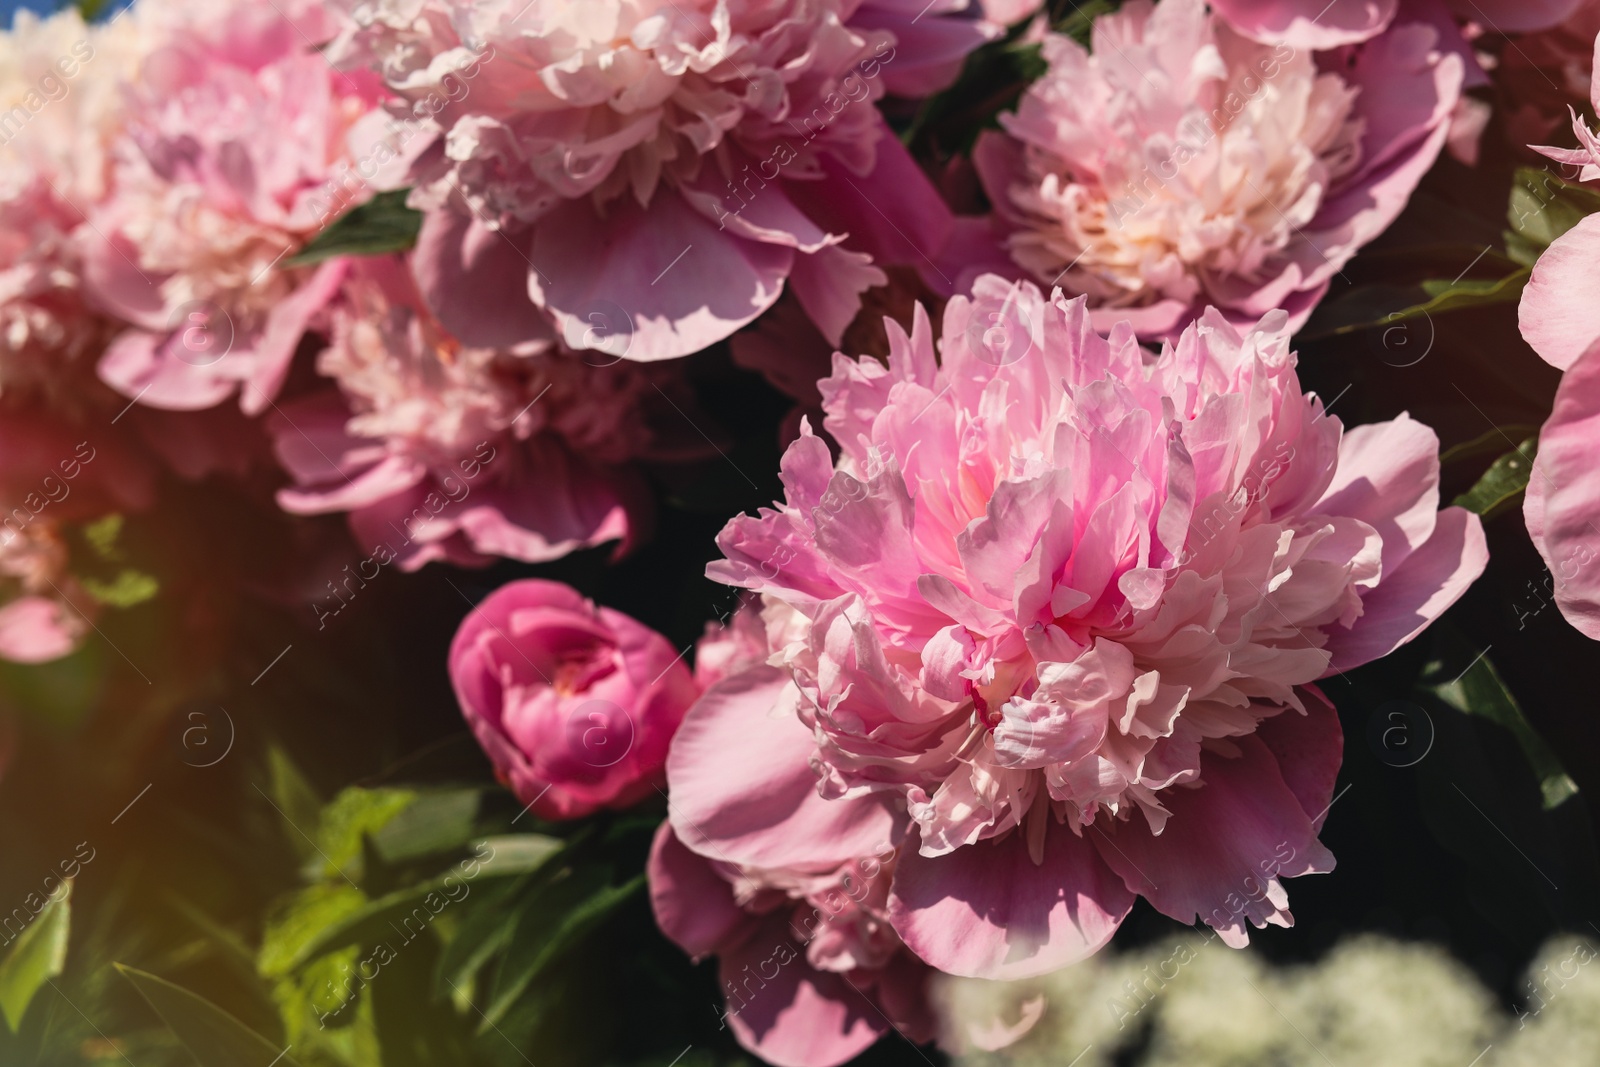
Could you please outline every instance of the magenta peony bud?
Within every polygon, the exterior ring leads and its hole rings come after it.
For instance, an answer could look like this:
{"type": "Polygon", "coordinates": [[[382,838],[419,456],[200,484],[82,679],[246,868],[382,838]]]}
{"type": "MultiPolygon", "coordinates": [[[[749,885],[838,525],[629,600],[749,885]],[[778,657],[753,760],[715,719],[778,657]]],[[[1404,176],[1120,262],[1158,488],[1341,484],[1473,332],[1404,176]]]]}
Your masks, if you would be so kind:
{"type": "Polygon", "coordinates": [[[540,818],[576,819],[602,808],[623,808],[640,801],[663,783],[668,743],[699,690],[688,667],[664,637],[621,612],[596,606],[564,583],[530,579],[510,583],[491,594],[463,621],[452,644],[449,662],[453,684],[467,721],[495,765],[498,777],[540,818]]]}

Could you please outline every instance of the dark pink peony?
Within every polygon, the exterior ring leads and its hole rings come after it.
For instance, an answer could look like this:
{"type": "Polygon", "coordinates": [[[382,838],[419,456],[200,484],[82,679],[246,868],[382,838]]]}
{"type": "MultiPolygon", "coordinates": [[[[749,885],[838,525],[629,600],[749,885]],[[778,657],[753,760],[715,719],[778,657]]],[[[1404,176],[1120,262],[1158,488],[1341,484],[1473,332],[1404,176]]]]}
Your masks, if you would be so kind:
{"type": "Polygon", "coordinates": [[[948,236],[949,212],[873,106],[883,94],[924,95],[954,79],[965,53],[999,32],[963,0],[628,0],[493,0],[472,4],[386,0],[353,8],[353,25],[331,52],[343,67],[376,69],[399,100],[393,109],[428,147],[413,164],[413,203],[428,212],[419,246],[419,278],[440,320],[467,343],[506,347],[555,328],[572,347],[601,347],[626,334],[628,359],[650,361],[686,355],[723,339],[770,307],[787,285],[834,341],[856,312],[860,292],[885,280],[875,262],[927,267],[948,236]]]}
{"type": "Polygon", "coordinates": [[[908,827],[887,903],[894,930],[921,959],[946,972],[986,977],[1037,975],[1086,956],[1107,942],[1138,894],[1183,923],[1203,918],[1231,944],[1244,944],[1248,925],[1291,922],[1281,878],[1328,870],[1334,860],[1317,840],[1341,757],[1340,725],[1315,682],[1385,654],[1423,630],[1482,572],[1487,556],[1479,519],[1461,508],[1439,509],[1437,438],[1409,417],[1346,431],[1299,387],[1282,312],[1242,334],[1212,311],[1154,357],[1124,323],[1104,338],[1091,327],[1085,302],[988,277],[946,307],[938,360],[929,319],[920,312],[910,337],[891,324],[889,364],[836,356],[833,376],[822,383],[827,428],[843,450],[836,463],[820,437],[804,435],[783,456],[784,504],[728,523],[711,577],[761,593],[775,676],[770,716],[798,715],[810,732],[812,782],[752,788],[733,806],[710,752],[691,758],[694,731],[715,732],[723,749],[757,753],[785,728],[747,706],[703,701],[676,742],[669,770],[676,821],[741,865],[805,867],[808,848],[865,854],[859,801],[875,798],[908,827]]]}
{"type": "Polygon", "coordinates": [[[602,808],[625,808],[648,796],[663,783],[668,742],[700,690],[677,652],[661,635],[619,611],[594,605],[564,583],[532,579],[507,583],[484,600],[465,618],[452,643],[449,659],[451,678],[464,715],[502,780],[535,815],[548,819],[576,819],[602,808]]]}

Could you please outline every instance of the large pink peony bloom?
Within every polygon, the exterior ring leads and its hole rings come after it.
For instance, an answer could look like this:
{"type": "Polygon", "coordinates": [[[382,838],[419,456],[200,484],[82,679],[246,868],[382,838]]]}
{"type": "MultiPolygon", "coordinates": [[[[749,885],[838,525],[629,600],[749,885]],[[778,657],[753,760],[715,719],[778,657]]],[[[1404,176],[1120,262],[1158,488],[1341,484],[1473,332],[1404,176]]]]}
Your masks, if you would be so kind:
{"type": "Polygon", "coordinates": [[[438,558],[461,564],[485,564],[498,555],[535,563],[558,558],[577,548],[633,539],[635,503],[642,495],[628,463],[640,457],[671,459],[672,445],[653,432],[643,410],[661,397],[657,380],[672,390],[671,369],[644,368],[589,354],[590,363],[549,343],[525,354],[462,346],[424,308],[404,259],[367,259],[356,265],[332,314],[332,343],[318,358],[318,368],[339,386],[284,405],[268,419],[278,456],[297,484],[278,493],[282,507],[297,514],[347,512],[359,546],[410,571],[438,558]]]}
{"type": "Polygon", "coordinates": [[[572,347],[608,347],[593,334],[630,336],[626,358],[647,361],[686,355],[721,340],[765,311],[789,284],[824,332],[836,340],[855,312],[861,291],[884,280],[874,261],[926,266],[946,240],[950,219],[935,191],[881,119],[873,102],[884,94],[923,95],[953,79],[965,54],[998,31],[959,0],[678,0],[490,0],[473,4],[387,0],[354,8],[355,24],[331,53],[346,68],[374,67],[399,99],[395,113],[423,126],[430,144],[413,166],[413,203],[428,211],[419,247],[419,277],[440,320],[466,342],[502,348],[539,335],[550,321],[572,347]]]}
{"type": "Polygon", "coordinates": [[[568,585],[530,578],[505,585],[481,602],[462,622],[449,651],[450,673],[462,711],[501,779],[536,816],[549,819],[574,819],[604,808],[625,808],[652,794],[664,780],[663,769],[671,736],[700,690],[681,658],[664,637],[628,616],[590,603],[568,585]]]}
{"type": "MultiPolygon", "coordinates": [[[[669,770],[675,818],[740,865],[801,867],[811,847],[866,854],[857,838],[880,832],[852,805],[876,797],[910,822],[887,906],[897,933],[921,959],[947,972],[988,977],[1036,975],[1092,953],[1108,940],[1138,894],[1180,922],[1202,917],[1234,945],[1246,941],[1246,924],[1290,923],[1281,878],[1330,869],[1333,859],[1316,839],[1341,756],[1339,721],[1313,682],[1385,654],[1423,630],[1482,572],[1487,556],[1479,519],[1461,508],[1438,509],[1437,438],[1409,417],[1347,431],[1299,388],[1283,313],[1242,334],[1213,311],[1152,358],[1125,324],[1103,338],[1090,325],[1086,303],[988,276],[946,308],[938,360],[928,318],[919,312],[910,338],[891,323],[889,365],[839,356],[823,389],[828,429],[843,450],[836,465],[821,437],[803,435],[784,455],[785,504],[728,523],[711,577],[762,593],[775,664],[772,715],[793,707],[810,730],[819,791],[749,783],[734,804],[713,760],[686,757],[690,726],[678,737],[669,770]]],[[[753,753],[780,727],[733,703],[703,705],[689,722],[753,753]]]]}
{"type": "Polygon", "coordinates": [[[305,328],[336,291],[343,267],[337,260],[318,268],[286,269],[279,265],[329,221],[330,190],[349,155],[349,133],[383,93],[374,76],[334,71],[305,34],[308,28],[332,32],[313,5],[295,4],[293,18],[251,3],[204,8],[191,4],[157,5],[149,17],[172,34],[145,59],[118,152],[111,194],[90,212],[91,224],[80,230],[88,293],[102,310],[128,325],[100,362],[101,378],[127,396],[159,408],[190,410],[214,406],[239,389],[242,409],[253,414],[265,410],[277,394],[305,328]]]}
{"type": "Polygon", "coordinates": [[[1063,35],[1050,35],[1043,46],[1050,69],[1024,96],[1016,114],[1002,117],[1005,133],[985,133],[974,154],[1005,248],[1027,277],[1089,297],[1097,329],[1127,319],[1144,338],[1170,339],[1212,305],[1241,327],[1280,307],[1297,329],[1347,261],[1392,222],[1444,143],[1463,79],[1461,58],[1441,52],[1437,29],[1420,21],[1398,25],[1364,44],[1323,56],[1251,42],[1208,13],[1200,0],[1135,1],[1095,21],[1090,51],[1063,35]]]}
{"type": "MultiPolygon", "coordinates": [[[[1550,415],[1540,432],[1539,447],[1525,496],[1524,515],[1531,537],[1552,573],[1555,601],[1567,620],[1585,635],[1600,641],[1600,483],[1596,477],[1595,455],[1600,443],[1600,301],[1595,300],[1596,278],[1600,276],[1600,215],[1589,215],[1551,244],[1535,265],[1518,307],[1521,334],[1542,358],[1565,371],[1550,415]]],[[[1579,149],[1539,148],[1540,152],[1577,169],[1585,182],[1600,178],[1600,140],[1574,112],[1572,121],[1579,149]]],[[[1591,94],[1600,103],[1600,80],[1595,81],[1591,94]]]]}

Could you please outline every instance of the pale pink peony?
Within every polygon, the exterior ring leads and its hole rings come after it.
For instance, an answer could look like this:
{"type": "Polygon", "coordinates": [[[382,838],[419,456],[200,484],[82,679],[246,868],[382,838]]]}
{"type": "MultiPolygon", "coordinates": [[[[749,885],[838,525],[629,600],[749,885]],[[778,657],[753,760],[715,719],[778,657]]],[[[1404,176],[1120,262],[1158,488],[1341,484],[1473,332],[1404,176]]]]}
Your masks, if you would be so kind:
{"type": "Polygon", "coordinates": [[[1398,23],[1426,20],[1442,27],[1455,20],[1480,25],[1497,34],[1514,34],[1547,29],[1569,17],[1584,0],[1356,0],[1220,0],[1212,5],[1218,14],[1244,35],[1265,43],[1286,43],[1298,48],[1327,49],[1368,40],[1398,23]]]}
{"type": "MultiPolygon", "coordinates": [[[[1600,301],[1595,300],[1596,278],[1600,276],[1600,215],[1588,215],[1552,243],[1535,264],[1518,308],[1522,336],[1544,360],[1565,371],[1550,415],[1540,432],[1538,451],[1525,495],[1524,514],[1530,535],[1552,573],[1555,602],[1569,622],[1586,635],[1600,641],[1600,505],[1595,459],[1600,442],[1600,301]]],[[[1574,112],[1572,123],[1580,149],[1538,148],[1540,152],[1576,169],[1585,182],[1600,178],[1600,140],[1574,112]]],[[[1600,103],[1600,79],[1590,91],[1600,103]]]]}
{"type": "Polygon", "coordinates": [[[281,506],[297,515],[347,512],[359,547],[373,550],[379,565],[395,560],[408,571],[437,558],[460,564],[485,564],[498,555],[536,563],[610,541],[632,542],[637,520],[635,501],[645,497],[629,464],[642,456],[664,461],[683,449],[654,432],[645,412],[676,388],[672,368],[646,368],[588,353],[589,362],[549,341],[524,354],[461,345],[426,311],[403,258],[384,257],[355,264],[332,316],[332,342],[318,358],[318,369],[338,386],[284,405],[268,419],[278,456],[297,484],[278,493],[281,506]]]}
{"type": "Polygon", "coordinates": [[[873,106],[882,94],[923,95],[953,80],[966,53],[999,31],[962,0],[586,0],[487,0],[469,5],[438,0],[383,0],[353,7],[353,25],[330,53],[344,68],[376,68],[398,98],[394,114],[422,128],[430,143],[414,164],[412,203],[428,212],[419,246],[419,279],[442,322],[469,343],[506,348],[554,327],[572,347],[607,347],[617,334],[627,335],[626,358],[645,362],[686,355],[721,340],[771,306],[788,284],[825,333],[836,340],[856,311],[861,291],[884,280],[874,263],[907,263],[926,270],[948,236],[949,212],[873,106]]]}
{"type": "Polygon", "coordinates": [[[893,1028],[915,1042],[931,1040],[935,1028],[925,992],[931,970],[907,951],[888,919],[888,892],[902,830],[885,805],[873,797],[831,802],[818,798],[807,759],[814,747],[809,733],[792,712],[776,720],[766,714],[784,688],[785,678],[776,668],[757,666],[714,685],[687,715],[669,756],[668,773],[676,794],[679,772],[713,792],[737,808],[755,793],[767,798],[760,814],[774,813],[779,822],[763,821],[768,842],[787,841],[798,849],[749,853],[737,843],[706,837],[671,804],[672,819],[659,829],[648,866],[652,905],[662,930],[696,960],[715,954],[726,1003],[723,1022],[745,1048],[778,1067],[828,1067],[847,1062],[893,1028]],[[854,833],[812,838],[816,815],[839,817],[854,833]],[[729,730],[741,718],[752,717],[762,730],[729,730]]]}
{"type": "Polygon", "coordinates": [[[259,414],[274,400],[304,331],[337,290],[343,266],[338,260],[315,268],[286,269],[280,264],[330,221],[331,188],[348,162],[350,130],[375,107],[383,91],[374,76],[334,71],[304,32],[324,22],[311,4],[295,4],[295,18],[246,2],[204,8],[188,3],[154,8],[150,20],[170,22],[170,36],[145,59],[117,154],[111,194],[89,212],[90,224],[80,230],[88,294],[103,311],[128,325],[100,362],[100,377],[125,395],[157,408],[184,410],[212,407],[238,390],[244,411],[259,414]]]}
{"type": "Polygon", "coordinates": [[[557,582],[530,579],[507,583],[477,605],[460,625],[451,647],[448,667],[463,714],[495,767],[498,776],[536,816],[548,819],[576,819],[603,808],[625,808],[651,795],[664,781],[663,769],[671,736],[700,690],[678,652],[659,634],[621,612],[592,604],[570,587],[557,582]]]}
{"type": "MultiPolygon", "coordinates": [[[[823,389],[827,428],[842,450],[836,465],[821,437],[803,435],[783,457],[786,503],[727,524],[711,577],[762,593],[773,664],[781,665],[771,715],[794,709],[811,731],[819,795],[802,816],[784,814],[788,797],[751,788],[733,805],[712,761],[685,757],[691,727],[680,733],[669,769],[674,815],[740,864],[799,866],[809,842],[859,843],[851,801],[876,796],[909,819],[911,838],[898,860],[888,906],[894,928],[917,955],[942,971],[995,978],[1040,974],[1099,949],[1139,895],[1180,922],[1202,917],[1234,945],[1246,941],[1246,924],[1290,923],[1281,878],[1330,869],[1333,859],[1316,839],[1341,758],[1338,719],[1313,682],[1385,654],[1423,630],[1480,574],[1488,558],[1478,517],[1460,508],[1439,509],[1437,438],[1409,417],[1346,431],[1299,387],[1282,312],[1242,335],[1213,311],[1153,358],[1124,324],[1104,338],[1091,327],[1086,303],[989,276],[946,307],[938,360],[929,319],[919,312],[910,338],[891,323],[889,365],[839,356],[823,389]]],[[[746,707],[708,705],[689,721],[756,749],[778,726],[746,707]]]]}
{"type": "MultiPolygon", "coordinates": [[[[1127,319],[1145,339],[1170,339],[1212,305],[1241,327],[1280,307],[1298,329],[1348,259],[1393,221],[1445,142],[1462,85],[1462,59],[1441,51],[1437,29],[1423,22],[1401,24],[1358,46],[1322,55],[1251,42],[1208,14],[1201,0],[1134,1],[1095,21],[1090,51],[1063,35],[1049,35],[1043,46],[1050,70],[1026,92],[1016,113],[1001,117],[1005,131],[984,134],[974,154],[1005,249],[1027,277],[1089,297],[1097,329],[1127,319]]],[[[966,278],[985,269],[980,257],[966,278]]]]}
{"type": "Polygon", "coordinates": [[[86,306],[81,285],[81,262],[71,234],[83,225],[84,213],[107,194],[110,166],[109,146],[120,130],[126,109],[122,83],[136,72],[149,38],[133,17],[102,26],[88,26],[72,7],[45,19],[20,11],[10,32],[0,35],[0,396],[22,390],[29,403],[43,401],[63,410],[82,409],[85,399],[82,379],[110,336],[112,326],[86,306]]]}

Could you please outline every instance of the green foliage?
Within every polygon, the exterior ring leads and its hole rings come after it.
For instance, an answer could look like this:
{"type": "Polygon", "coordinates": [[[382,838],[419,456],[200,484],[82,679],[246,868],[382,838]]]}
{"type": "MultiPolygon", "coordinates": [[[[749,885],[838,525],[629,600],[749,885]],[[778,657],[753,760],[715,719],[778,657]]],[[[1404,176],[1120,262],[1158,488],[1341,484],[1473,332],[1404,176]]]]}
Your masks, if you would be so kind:
{"type": "Polygon", "coordinates": [[[199,995],[149,973],[118,964],[116,969],[127,979],[193,1055],[200,1067],[301,1067],[286,1049],[277,1047],[224,1010],[199,995]]]}
{"type": "Polygon", "coordinates": [[[305,245],[302,250],[284,261],[287,267],[309,266],[340,256],[373,256],[409,250],[415,245],[421,226],[422,214],[406,205],[409,189],[376,193],[371,199],[342,215],[305,245]]]}
{"type": "Polygon", "coordinates": [[[1527,486],[1537,447],[1537,439],[1529,436],[1514,450],[1506,453],[1495,460],[1469,491],[1458,496],[1454,502],[1488,519],[1502,513],[1520,500],[1527,486]]]}
{"type": "Polygon", "coordinates": [[[61,896],[50,898],[36,917],[9,946],[0,963],[0,1008],[12,1033],[17,1032],[29,1005],[40,988],[48,981],[62,973],[65,966],[71,917],[72,881],[66,881],[61,896]]]}
{"type": "Polygon", "coordinates": [[[1588,215],[1600,210],[1600,191],[1568,182],[1551,172],[1546,164],[1539,168],[1525,166],[1517,168],[1508,206],[1509,229],[1504,234],[1508,254],[1513,260],[1530,268],[1548,246],[1588,215]]]}

